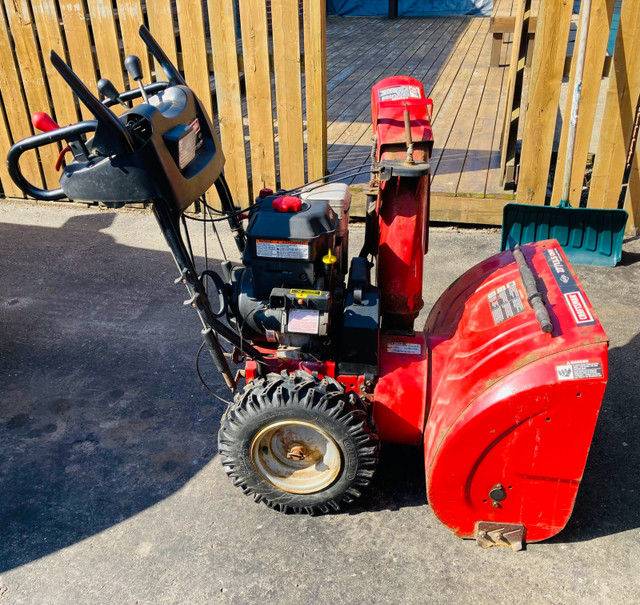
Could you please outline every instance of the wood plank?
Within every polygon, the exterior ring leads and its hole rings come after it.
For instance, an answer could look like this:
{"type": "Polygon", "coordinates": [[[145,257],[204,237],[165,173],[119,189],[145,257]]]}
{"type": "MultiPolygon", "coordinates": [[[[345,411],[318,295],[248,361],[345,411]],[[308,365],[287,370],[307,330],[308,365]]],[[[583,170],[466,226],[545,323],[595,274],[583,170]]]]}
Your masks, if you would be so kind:
{"type": "MultiPolygon", "coordinates": [[[[84,4],[73,0],[59,0],[59,5],[68,53],[69,65],[84,84],[95,90],[95,84],[97,80],[92,51],[92,44],[90,40],[84,4]]],[[[80,102],[80,112],[83,119],[93,119],[93,114],[80,102]]]]}
{"type": "MultiPolygon", "coordinates": [[[[434,116],[433,121],[434,131],[441,133],[434,146],[431,162],[433,174],[432,188],[435,192],[438,187],[437,170],[443,151],[448,145],[449,137],[459,113],[461,104],[464,98],[466,90],[476,65],[477,59],[481,52],[487,36],[488,28],[488,20],[483,20],[473,36],[472,42],[467,51],[462,55],[459,69],[454,73],[455,63],[448,65],[449,76],[454,75],[453,79],[449,82],[440,78],[433,90],[438,91],[441,87],[448,91],[439,107],[434,107],[434,116]]],[[[431,96],[438,98],[443,98],[435,92],[431,96]]]]}
{"type": "Polygon", "coordinates": [[[504,76],[506,70],[494,68],[489,68],[481,101],[470,138],[464,164],[461,168],[460,179],[455,194],[485,197],[488,171],[492,157],[499,154],[493,151],[493,145],[499,109],[503,106],[500,102],[504,76]]]}
{"type": "Polygon", "coordinates": [[[640,85],[640,13],[636,0],[624,0],[621,9],[619,26],[613,60],[614,64],[605,101],[604,118],[595,160],[588,201],[588,206],[595,208],[616,208],[621,187],[627,152],[631,135],[640,85]]]}
{"type": "Polygon", "coordinates": [[[501,154],[501,174],[503,183],[513,183],[515,179],[515,172],[517,160],[517,137],[520,115],[520,111],[524,73],[527,51],[528,39],[524,32],[531,18],[531,0],[520,0],[518,4],[507,86],[507,95],[502,125],[501,154]]]}
{"type": "MultiPolygon", "coordinates": [[[[6,92],[2,104],[5,116],[0,114],[0,152],[5,159],[11,144],[32,135],[27,107],[22,95],[21,84],[15,59],[12,49],[9,31],[2,7],[0,7],[0,55],[3,59],[0,63],[0,91],[14,91],[14,102],[7,102],[6,92]]],[[[26,179],[36,186],[41,187],[43,182],[39,168],[39,163],[35,150],[23,154],[20,166],[26,179]]],[[[6,161],[2,161],[0,176],[4,193],[16,197],[23,197],[23,193],[13,182],[8,175],[6,161]]]]}
{"type": "MultiPolygon", "coordinates": [[[[124,90],[125,86],[123,65],[120,57],[119,44],[113,8],[110,0],[86,0],[90,16],[100,77],[109,79],[115,86],[117,90],[124,90]]],[[[96,82],[84,82],[92,91],[96,92],[96,82]]]]}
{"type": "MultiPolygon", "coordinates": [[[[475,63],[470,63],[462,69],[470,71],[469,79],[461,68],[458,77],[459,82],[467,82],[466,88],[458,98],[451,100],[459,104],[457,118],[452,124],[446,144],[436,164],[432,158],[431,163],[434,174],[431,188],[441,194],[455,195],[466,159],[471,137],[484,92],[489,70],[490,45],[486,43],[489,39],[487,33],[483,36],[479,36],[482,46],[479,54],[473,55],[476,59],[475,63]]],[[[485,179],[475,187],[465,192],[483,196],[486,179],[486,172],[485,179]]],[[[494,130],[486,129],[489,147],[494,130]]],[[[496,102],[500,94],[499,90],[493,94],[496,102]]]]}
{"type": "MultiPolygon", "coordinates": [[[[44,75],[35,38],[29,6],[26,0],[5,0],[8,23],[13,40],[15,53],[26,97],[29,116],[37,111],[52,112],[44,81],[44,75]]],[[[41,167],[44,175],[46,187],[50,189],[58,188],[59,184],[58,174],[55,169],[55,163],[59,152],[57,144],[43,147],[37,152],[41,160],[41,167]]],[[[28,132],[29,128],[26,124],[22,132],[28,132]]],[[[18,90],[18,88],[2,90],[18,90]]]]}
{"type": "Polygon", "coordinates": [[[244,131],[239,73],[236,48],[236,29],[233,0],[209,0],[208,4],[211,42],[215,75],[216,102],[221,141],[225,156],[225,176],[235,201],[242,207],[246,207],[251,201],[249,193],[245,148],[244,131]]]}
{"type": "Polygon", "coordinates": [[[517,193],[519,202],[538,204],[544,204],[545,200],[556,119],[573,2],[569,0],[542,0],[534,50],[531,72],[532,83],[529,91],[522,144],[520,171],[517,193]]]}
{"type": "MultiPolygon", "coordinates": [[[[125,57],[129,55],[135,55],[139,57],[141,61],[143,73],[143,83],[147,84],[151,82],[151,73],[149,55],[147,48],[140,36],[138,32],[140,25],[144,23],[144,17],[142,7],[140,0],[117,0],[118,18],[125,57]]],[[[137,83],[129,81],[129,89],[137,87],[137,83]]]]}
{"type": "Polygon", "coordinates": [[[276,189],[275,153],[269,57],[266,10],[264,2],[259,0],[246,0],[240,4],[240,16],[245,72],[247,106],[251,147],[251,172],[253,194],[255,198],[261,189],[267,187],[276,189]]]}
{"type": "Polygon", "coordinates": [[[64,57],[66,48],[62,36],[55,0],[40,0],[32,3],[32,7],[40,46],[53,104],[54,113],[53,117],[62,126],[77,122],[78,118],[74,96],[71,90],[52,65],[49,57],[52,50],[64,57]]]}
{"type": "Polygon", "coordinates": [[[272,25],[277,117],[280,187],[287,189],[303,183],[305,179],[301,75],[300,62],[300,26],[298,14],[298,0],[283,0],[272,3],[272,25]]]}
{"type": "MultiPolygon", "coordinates": [[[[146,0],[147,14],[150,31],[164,51],[167,56],[174,65],[178,64],[177,50],[172,7],[172,0],[146,0]]],[[[156,81],[164,81],[166,78],[158,62],[154,58],[153,61],[156,81]]]]}
{"type": "MultiPolygon", "coordinates": [[[[572,163],[569,199],[573,205],[579,205],[597,106],[610,26],[614,8],[615,0],[592,0],[585,53],[579,111],[579,118],[577,122],[574,155],[572,163]]],[[[577,61],[572,61],[563,125],[558,151],[558,160],[555,171],[551,204],[556,205],[560,202],[565,171],[565,162],[572,101],[575,84],[575,74],[577,61]]],[[[576,34],[576,41],[580,38],[581,21],[576,34]]]]}
{"type": "Polygon", "coordinates": [[[305,91],[307,126],[307,151],[308,179],[313,180],[324,176],[327,171],[327,84],[326,61],[326,5],[325,0],[304,0],[303,5],[305,62],[305,91]]]}
{"type": "Polygon", "coordinates": [[[625,233],[627,237],[637,236],[640,232],[640,154],[637,146],[632,162],[624,204],[624,208],[628,213],[628,218],[625,233]]]}

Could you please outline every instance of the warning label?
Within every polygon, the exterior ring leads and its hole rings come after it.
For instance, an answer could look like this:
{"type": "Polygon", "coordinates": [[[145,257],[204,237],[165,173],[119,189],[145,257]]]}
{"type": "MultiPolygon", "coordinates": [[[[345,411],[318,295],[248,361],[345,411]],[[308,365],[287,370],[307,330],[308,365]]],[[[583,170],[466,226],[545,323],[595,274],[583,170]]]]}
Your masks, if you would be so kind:
{"type": "Polygon", "coordinates": [[[421,355],[422,351],[421,343],[411,343],[399,341],[388,342],[387,349],[388,353],[404,354],[415,355],[421,355]]]}
{"type": "Polygon", "coordinates": [[[414,98],[422,98],[421,96],[419,87],[415,86],[404,85],[394,87],[386,88],[379,91],[379,95],[380,101],[399,100],[414,98]]]}
{"type": "Polygon", "coordinates": [[[319,320],[320,314],[318,310],[298,309],[291,309],[288,314],[288,323],[287,327],[289,332],[309,334],[318,334],[319,330],[319,320]]]}
{"type": "Polygon", "coordinates": [[[572,380],[598,378],[602,378],[603,374],[601,364],[600,362],[590,362],[586,360],[582,360],[578,361],[574,361],[562,366],[556,366],[556,371],[558,380],[572,380]]]}
{"type": "Polygon", "coordinates": [[[306,298],[309,296],[321,296],[323,291],[315,290],[293,289],[290,289],[290,293],[298,298],[306,298]]]}
{"type": "Polygon", "coordinates": [[[525,310],[520,294],[516,286],[515,281],[512,281],[488,293],[488,299],[495,324],[497,325],[510,318],[521,313],[525,310]]]}
{"type": "Polygon", "coordinates": [[[299,243],[287,241],[269,240],[256,240],[256,252],[257,256],[265,258],[293,259],[296,260],[309,260],[309,245],[306,243],[299,243]]]}

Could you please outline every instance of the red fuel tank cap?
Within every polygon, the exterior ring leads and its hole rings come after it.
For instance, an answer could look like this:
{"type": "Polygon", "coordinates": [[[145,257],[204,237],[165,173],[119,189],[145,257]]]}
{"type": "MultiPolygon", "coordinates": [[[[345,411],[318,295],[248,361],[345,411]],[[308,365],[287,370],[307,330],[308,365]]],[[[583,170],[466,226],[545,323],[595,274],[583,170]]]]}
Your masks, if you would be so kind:
{"type": "Polygon", "coordinates": [[[273,200],[273,209],[279,212],[296,212],[302,210],[302,201],[300,198],[293,196],[282,196],[273,200]]]}

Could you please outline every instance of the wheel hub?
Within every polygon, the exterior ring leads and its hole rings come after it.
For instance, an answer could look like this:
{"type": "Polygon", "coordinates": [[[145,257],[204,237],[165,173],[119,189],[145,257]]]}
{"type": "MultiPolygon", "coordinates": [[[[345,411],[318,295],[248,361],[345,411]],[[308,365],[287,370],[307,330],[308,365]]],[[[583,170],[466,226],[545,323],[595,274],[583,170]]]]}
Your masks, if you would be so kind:
{"type": "Polygon", "coordinates": [[[342,459],[337,443],[323,430],[312,423],[295,420],[287,420],[267,424],[255,437],[251,446],[251,459],[255,468],[263,479],[278,488],[291,493],[306,494],[317,492],[327,488],[338,478],[342,467],[342,459]]]}

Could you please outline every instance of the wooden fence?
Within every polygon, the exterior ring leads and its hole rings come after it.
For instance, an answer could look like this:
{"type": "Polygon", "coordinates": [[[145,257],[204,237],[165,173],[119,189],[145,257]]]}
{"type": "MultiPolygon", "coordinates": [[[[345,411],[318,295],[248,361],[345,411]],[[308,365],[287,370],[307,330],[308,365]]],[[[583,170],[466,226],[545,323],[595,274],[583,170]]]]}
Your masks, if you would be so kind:
{"type": "MultiPolygon", "coordinates": [[[[517,202],[537,204],[548,202],[547,190],[556,123],[559,112],[560,91],[574,1],[564,0],[541,0],[525,116],[517,193],[517,202]]],[[[587,183],[589,187],[587,206],[593,208],[617,208],[622,188],[627,154],[632,136],[635,113],[640,91],[640,12],[637,0],[622,0],[613,61],[591,177],[587,183]]],[[[589,149],[595,121],[608,37],[616,0],[593,0],[588,33],[582,89],[571,178],[570,203],[578,207],[583,190],[589,149]]],[[[640,224],[640,184],[639,175],[640,155],[636,149],[628,179],[623,205],[628,212],[627,235],[637,235],[640,224]]],[[[550,202],[556,205],[560,200],[568,133],[571,98],[570,93],[566,102],[550,202]]],[[[575,60],[569,77],[569,93],[573,90],[575,60]]]]}
{"type": "MultiPolygon", "coordinates": [[[[75,100],[69,88],[49,63],[49,51],[56,50],[93,92],[98,78],[109,78],[119,91],[132,87],[122,63],[127,54],[137,54],[142,60],[145,82],[164,78],[137,33],[140,23],[145,23],[173,62],[177,64],[211,115],[216,114],[226,161],[225,173],[236,202],[244,206],[262,187],[293,187],[326,174],[326,131],[325,0],[304,0],[300,11],[300,0],[277,0],[270,8],[265,0],[91,0],[0,0],[0,158],[5,158],[12,143],[34,133],[29,118],[34,111],[47,111],[62,125],[90,118],[89,112],[75,100]]],[[[38,153],[25,155],[20,165],[26,177],[38,186],[57,187],[58,177],[54,167],[59,149],[52,145],[38,153]]],[[[0,186],[5,197],[22,197],[22,193],[9,178],[4,159],[0,162],[0,186]]]]}

